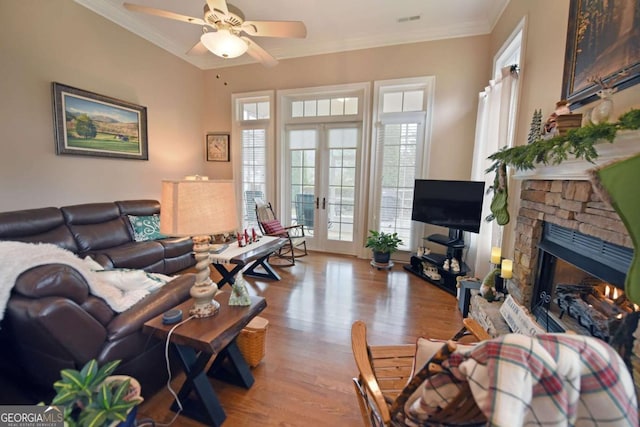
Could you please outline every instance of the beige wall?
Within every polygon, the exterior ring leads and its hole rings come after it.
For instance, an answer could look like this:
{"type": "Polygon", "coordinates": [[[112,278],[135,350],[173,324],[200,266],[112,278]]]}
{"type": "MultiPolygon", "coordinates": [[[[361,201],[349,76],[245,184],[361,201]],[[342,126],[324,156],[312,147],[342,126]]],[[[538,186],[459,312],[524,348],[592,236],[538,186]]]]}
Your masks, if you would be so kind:
{"type": "MultiPolygon", "coordinates": [[[[534,109],[542,109],[544,119],[553,112],[556,102],[561,99],[566,36],[569,11],[569,0],[511,0],[491,35],[491,56],[495,55],[518,23],[525,15],[527,20],[524,42],[524,60],[521,66],[521,89],[515,139],[515,145],[526,144],[534,109]]],[[[614,112],[612,117],[616,118],[633,107],[637,108],[640,97],[640,85],[638,85],[614,94],[614,112]]],[[[505,239],[502,253],[509,257],[513,250],[513,234],[512,229],[514,221],[505,230],[505,239]]],[[[519,193],[519,183],[515,182],[511,189],[512,202],[510,211],[513,219],[516,215],[518,206],[516,200],[519,193]]],[[[578,112],[591,108],[596,104],[592,103],[576,110],[578,112]]]]}
{"type": "Polygon", "coordinates": [[[186,174],[202,173],[204,166],[202,71],[69,0],[43,1],[25,0],[15,1],[0,1],[0,136],[0,211],[36,207],[133,198],[158,198],[161,178],[178,178],[186,174]],[[51,81],[53,81],[146,106],[148,115],[149,161],[56,155],[52,119],[51,81]]]}
{"type": "MultiPolygon", "coordinates": [[[[429,168],[430,177],[444,179],[469,179],[470,173],[477,106],[477,95],[486,84],[490,69],[489,36],[479,36],[355,51],[285,60],[274,68],[266,68],[260,65],[249,65],[206,71],[206,91],[216,96],[207,96],[205,111],[205,127],[209,130],[230,130],[231,112],[231,94],[271,89],[288,89],[361,82],[371,82],[378,80],[431,75],[436,76],[431,153],[429,168]]],[[[223,178],[233,178],[231,164],[208,165],[208,176],[223,178]]]]}

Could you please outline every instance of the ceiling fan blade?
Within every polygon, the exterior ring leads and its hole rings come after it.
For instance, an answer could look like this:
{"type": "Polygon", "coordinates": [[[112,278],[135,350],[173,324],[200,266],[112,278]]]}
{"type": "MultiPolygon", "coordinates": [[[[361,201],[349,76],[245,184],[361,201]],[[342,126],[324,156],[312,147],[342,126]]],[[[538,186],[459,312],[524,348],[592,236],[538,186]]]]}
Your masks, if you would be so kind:
{"type": "Polygon", "coordinates": [[[227,4],[225,0],[206,0],[207,4],[212,12],[214,11],[218,11],[225,15],[228,15],[229,11],[228,10],[227,4]]]}
{"type": "Polygon", "coordinates": [[[248,49],[246,53],[252,57],[257,60],[265,66],[272,67],[278,64],[278,61],[266,51],[252,40],[247,37],[241,37],[248,45],[248,49]]]}
{"type": "Polygon", "coordinates": [[[140,12],[161,17],[166,18],[172,19],[194,24],[201,25],[208,25],[205,21],[201,19],[179,14],[172,12],[148,7],[129,3],[123,3],[123,6],[127,9],[131,11],[140,12]]]}
{"type": "Polygon", "coordinates": [[[209,52],[209,51],[201,41],[198,41],[195,45],[186,52],[187,55],[201,55],[209,52]]]}
{"type": "Polygon", "coordinates": [[[306,25],[300,21],[245,21],[242,25],[242,30],[252,36],[299,38],[305,38],[307,34],[306,25]]]}

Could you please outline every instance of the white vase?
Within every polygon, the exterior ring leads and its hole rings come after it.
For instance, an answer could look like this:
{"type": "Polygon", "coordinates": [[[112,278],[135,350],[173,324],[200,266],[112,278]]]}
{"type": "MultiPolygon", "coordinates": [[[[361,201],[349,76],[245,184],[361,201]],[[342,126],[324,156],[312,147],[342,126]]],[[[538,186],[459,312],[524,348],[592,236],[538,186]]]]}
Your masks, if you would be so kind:
{"type": "Polygon", "coordinates": [[[595,106],[591,112],[591,122],[595,124],[603,123],[607,122],[610,117],[613,110],[613,102],[611,96],[615,90],[612,89],[604,89],[600,91],[599,90],[598,95],[602,100],[595,106]]]}

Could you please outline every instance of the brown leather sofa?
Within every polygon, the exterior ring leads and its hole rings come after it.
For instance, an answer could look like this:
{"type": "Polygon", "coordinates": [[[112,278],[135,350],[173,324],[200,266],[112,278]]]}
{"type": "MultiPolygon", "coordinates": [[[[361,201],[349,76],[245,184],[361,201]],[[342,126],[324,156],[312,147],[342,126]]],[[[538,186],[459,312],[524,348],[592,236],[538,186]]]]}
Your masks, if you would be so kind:
{"type": "MultiPolygon", "coordinates": [[[[151,394],[166,382],[164,342],[141,332],[144,322],[189,298],[189,290],[196,277],[192,274],[183,274],[122,313],[116,313],[101,299],[90,294],[88,286],[83,277],[72,267],[61,264],[48,264],[35,267],[22,273],[15,282],[0,329],[0,346],[4,359],[3,366],[13,366],[12,374],[20,374],[20,381],[26,381],[32,396],[45,396],[52,391],[52,383],[59,378],[61,369],[70,368],[78,369],[94,357],[101,363],[117,359],[123,360],[116,372],[136,377],[142,385],[143,395],[151,394]]],[[[94,203],[56,208],[52,207],[0,213],[0,240],[53,243],[82,256],[90,255],[106,268],[131,268],[171,275],[195,265],[191,240],[183,238],[135,242],[127,215],[149,215],[160,212],[159,202],[149,200],[133,200],[108,203],[94,203]]]]}

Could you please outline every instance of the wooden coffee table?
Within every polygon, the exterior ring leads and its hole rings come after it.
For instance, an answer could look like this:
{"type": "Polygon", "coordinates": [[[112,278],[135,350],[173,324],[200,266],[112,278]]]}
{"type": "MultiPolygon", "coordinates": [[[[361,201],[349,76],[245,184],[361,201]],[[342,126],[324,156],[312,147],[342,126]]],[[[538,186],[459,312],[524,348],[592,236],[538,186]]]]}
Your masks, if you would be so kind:
{"type": "MultiPolygon", "coordinates": [[[[223,362],[228,361],[236,380],[246,388],[250,388],[255,380],[236,343],[236,338],[249,321],[266,308],[266,301],[263,297],[251,296],[251,306],[228,306],[230,292],[221,292],[214,297],[220,304],[220,311],[215,317],[192,319],[176,328],[170,338],[170,342],[177,352],[186,375],[185,381],[178,393],[178,397],[183,406],[183,414],[207,425],[220,426],[225,419],[226,415],[217,397],[207,375],[213,376],[221,371],[223,362]],[[203,370],[213,357],[213,361],[207,373],[203,370]],[[197,399],[189,398],[192,391],[197,395],[197,399]]],[[[163,325],[162,314],[144,323],[143,331],[165,340],[173,325],[163,325]]],[[[176,307],[184,313],[188,312],[194,301],[189,300],[176,307]]],[[[170,409],[177,411],[179,406],[174,402],[170,409]]]]}

